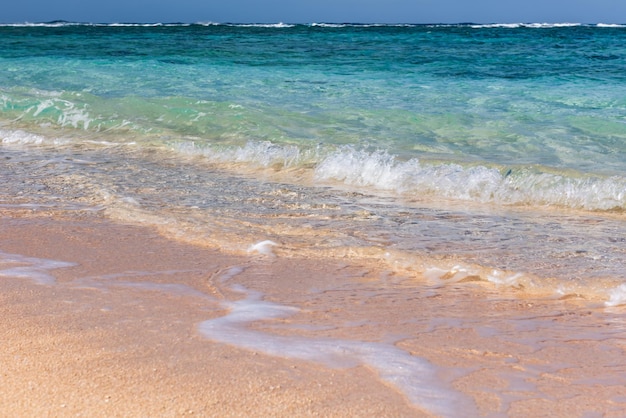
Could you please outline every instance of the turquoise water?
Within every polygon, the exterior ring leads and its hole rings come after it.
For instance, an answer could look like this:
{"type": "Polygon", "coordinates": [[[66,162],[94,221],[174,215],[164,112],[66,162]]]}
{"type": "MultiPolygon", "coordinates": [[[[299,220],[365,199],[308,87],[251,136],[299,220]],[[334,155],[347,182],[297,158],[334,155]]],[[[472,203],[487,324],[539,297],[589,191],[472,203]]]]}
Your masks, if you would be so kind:
{"type": "Polygon", "coordinates": [[[383,257],[392,267],[422,272],[451,271],[460,279],[476,269],[484,280],[506,285],[547,287],[558,293],[580,292],[581,286],[606,295],[625,280],[626,146],[626,25],[217,25],[83,25],[58,23],[42,25],[6,25],[0,27],[0,122],[4,204],[77,210],[100,209],[112,217],[158,226],[176,237],[238,251],[257,238],[278,241],[286,253],[383,257]]]}

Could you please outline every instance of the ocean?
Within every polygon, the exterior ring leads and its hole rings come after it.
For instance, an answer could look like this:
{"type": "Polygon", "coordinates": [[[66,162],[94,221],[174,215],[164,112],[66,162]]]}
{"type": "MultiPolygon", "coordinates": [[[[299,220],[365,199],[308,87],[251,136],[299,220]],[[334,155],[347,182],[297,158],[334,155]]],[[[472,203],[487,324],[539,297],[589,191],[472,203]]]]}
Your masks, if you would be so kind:
{"type": "Polygon", "coordinates": [[[154,227],[171,238],[237,253],[259,250],[282,257],[299,256],[326,259],[374,260],[388,270],[434,284],[467,283],[559,298],[578,298],[615,307],[626,301],[626,25],[539,24],[385,25],[327,24],[290,25],[182,24],[52,24],[0,25],[0,207],[58,211],[95,211],[117,221],[154,227]]]}

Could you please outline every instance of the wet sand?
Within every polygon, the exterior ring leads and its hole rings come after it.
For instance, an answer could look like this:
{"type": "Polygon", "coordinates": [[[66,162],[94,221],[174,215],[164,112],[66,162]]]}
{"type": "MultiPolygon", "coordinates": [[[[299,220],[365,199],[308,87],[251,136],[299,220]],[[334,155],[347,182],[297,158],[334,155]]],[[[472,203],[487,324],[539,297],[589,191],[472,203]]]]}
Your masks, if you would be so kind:
{"type": "Polygon", "coordinates": [[[147,228],[113,223],[94,213],[3,210],[0,217],[0,307],[0,363],[0,416],[461,416],[623,416],[626,412],[626,307],[610,308],[584,300],[530,299],[514,289],[490,288],[471,282],[436,286],[419,277],[403,277],[384,270],[384,266],[355,260],[323,260],[290,258],[255,254],[231,254],[172,241],[147,228]],[[236,301],[244,301],[243,308],[253,308],[258,301],[297,308],[280,317],[236,326],[229,323],[211,338],[202,328],[210,319],[227,318],[236,301]],[[384,373],[380,360],[388,356],[423,362],[426,372],[384,373]],[[346,356],[330,361],[322,354],[303,360],[305,346],[323,351],[335,346],[346,356]],[[42,259],[73,263],[52,270],[42,259]],[[284,356],[279,356],[267,343],[285,344],[284,356]],[[237,333],[236,344],[225,341],[224,329],[237,333]]]}

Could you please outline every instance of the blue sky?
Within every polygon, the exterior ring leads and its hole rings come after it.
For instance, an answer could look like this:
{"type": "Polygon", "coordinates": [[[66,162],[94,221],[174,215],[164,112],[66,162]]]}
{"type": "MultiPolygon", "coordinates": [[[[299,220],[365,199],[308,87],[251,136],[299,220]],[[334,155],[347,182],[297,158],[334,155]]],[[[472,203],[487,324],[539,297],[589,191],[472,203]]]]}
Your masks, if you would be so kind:
{"type": "Polygon", "coordinates": [[[38,22],[62,20],[99,23],[114,22],[217,22],[260,23],[273,22],[300,23],[323,22],[398,23],[452,23],[465,22],[488,23],[548,22],[607,23],[626,23],[626,0],[97,0],[7,0],[0,10],[0,23],[38,22]]]}

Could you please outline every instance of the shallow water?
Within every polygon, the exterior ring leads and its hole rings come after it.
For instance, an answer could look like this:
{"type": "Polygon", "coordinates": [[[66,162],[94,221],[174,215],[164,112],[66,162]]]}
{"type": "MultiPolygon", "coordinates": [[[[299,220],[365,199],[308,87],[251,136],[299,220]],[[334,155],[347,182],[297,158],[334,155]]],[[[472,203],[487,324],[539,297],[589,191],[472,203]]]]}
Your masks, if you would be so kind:
{"type": "Polygon", "coordinates": [[[244,26],[228,25],[112,26],[58,24],[54,25],[0,27],[4,39],[0,54],[0,137],[2,141],[2,205],[11,207],[101,211],[115,219],[155,226],[174,238],[244,253],[254,242],[273,240],[277,256],[360,257],[382,260],[390,269],[422,275],[436,283],[475,281],[568,297],[575,295],[621,304],[626,263],[624,210],[626,206],[625,101],[621,90],[625,57],[625,27],[571,25],[419,26],[297,25],[244,26]]]}

